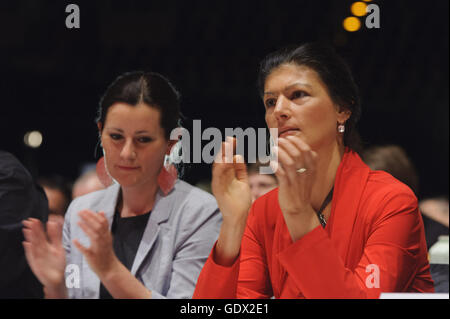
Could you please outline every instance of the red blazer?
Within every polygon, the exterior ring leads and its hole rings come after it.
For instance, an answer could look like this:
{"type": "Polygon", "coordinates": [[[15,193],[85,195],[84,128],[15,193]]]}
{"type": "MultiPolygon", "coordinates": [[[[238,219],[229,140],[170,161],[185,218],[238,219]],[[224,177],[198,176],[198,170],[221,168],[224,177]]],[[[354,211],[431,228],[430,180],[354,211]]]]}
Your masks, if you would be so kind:
{"type": "Polygon", "coordinates": [[[430,274],[423,224],[416,197],[409,188],[385,172],[370,170],[355,152],[347,148],[336,174],[330,219],[325,228],[319,226],[294,243],[291,238],[278,203],[278,188],[255,201],[249,213],[239,258],[231,267],[224,267],[215,263],[212,251],[199,277],[193,298],[278,298],[378,298],[381,292],[435,292],[430,274]]]}

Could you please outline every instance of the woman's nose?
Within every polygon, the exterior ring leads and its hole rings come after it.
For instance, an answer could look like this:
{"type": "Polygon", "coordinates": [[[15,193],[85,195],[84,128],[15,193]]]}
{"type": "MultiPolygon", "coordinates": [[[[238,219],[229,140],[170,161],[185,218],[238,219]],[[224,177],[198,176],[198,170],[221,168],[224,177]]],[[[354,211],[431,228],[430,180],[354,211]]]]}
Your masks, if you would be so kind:
{"type": "Polygon", "coordinates": [[[137,155],[135,150],[134,145],[132,140],[127,140],[129,141],[126,141],[122,149],[121,154],[120,154],[122,158],[128,160],[132,160],[136,159],[136,155],[137,155]]]}
{"type": "Polygon", "coordinates": [[[276,116],[277,120],[281,120],[279,119],[285,120],[289,118],[290,117],[289,100],[282,95],[280,95],[277,100],[274,110],[274,115],[276,116]]]}

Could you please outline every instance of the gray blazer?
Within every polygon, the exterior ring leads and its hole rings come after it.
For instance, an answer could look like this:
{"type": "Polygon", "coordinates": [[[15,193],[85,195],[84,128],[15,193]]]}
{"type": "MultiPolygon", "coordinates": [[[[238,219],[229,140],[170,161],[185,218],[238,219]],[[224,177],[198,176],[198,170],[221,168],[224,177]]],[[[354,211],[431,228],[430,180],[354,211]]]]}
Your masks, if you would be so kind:
{"type": "MultiPolygon", "coordinates": [[[[159,191],[130,272],[152,292],[152,298],[192,298],[198,276],[218,236],[222,219],[215,198],[209,194],[182,181],[177,181],[172,191],[166,197],[159,191]]],[[[69,276],[68,269],[78,268],[80,277],[79,288],[68,288],[69,298],[99,298],[100,281],[96,274],[91,270],[86,260],[78,249],[72,243],[72,239],[78,239],[83,246],[90,247],[89,239],[77,224],[79,219],[78,212],[84,209],[88,209],[96,212],[103,211],[111,226],[120,189],[120,185],[114,184],[108,188],[76,198],[70,205],[66,214],[63,232],[63,244],[66,251],[66,265],[72,264],[71,268],[66,268],[66,280],[69,276]]]]}

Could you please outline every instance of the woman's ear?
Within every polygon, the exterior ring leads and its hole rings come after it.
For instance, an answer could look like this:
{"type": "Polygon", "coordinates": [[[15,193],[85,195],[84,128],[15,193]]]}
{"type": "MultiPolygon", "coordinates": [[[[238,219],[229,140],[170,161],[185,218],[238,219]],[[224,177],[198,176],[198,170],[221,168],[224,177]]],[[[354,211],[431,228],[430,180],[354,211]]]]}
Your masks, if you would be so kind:
{"type": "Polygon", "coordinates": [[[338,106],[337,113],[337,122],[340,123],[345,123],[350,117],[352,113],[351,112],[351,111],[345,108],[338,106]]]}
{"type": "Polygon", "coordinates": [[[102,129],[103,127],[102,128],[102,124],[101,122],[97,122],[98,131],[99,135],[99,140],[101,144],[102,129]]]}
{"type": "Polygon", "coordinates": [[[178,141],[179,140],[169,140],[166,152],[166,155],[170,155],[171,151],[173,147],[178,141]]]}

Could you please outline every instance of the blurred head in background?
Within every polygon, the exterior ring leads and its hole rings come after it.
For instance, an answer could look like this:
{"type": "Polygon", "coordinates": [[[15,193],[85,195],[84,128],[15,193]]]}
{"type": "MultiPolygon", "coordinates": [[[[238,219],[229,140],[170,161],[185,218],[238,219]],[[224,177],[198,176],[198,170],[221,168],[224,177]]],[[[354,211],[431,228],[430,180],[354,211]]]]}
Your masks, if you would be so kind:
{"type": "Polygon", "coordinates": [[[40,177],[37,182],[44,190],[48,200],[49,208],[49,220],[51,220],[59,222],[63,222],[65,214],[70,203],[71,199],[71,186],[69,182],[63,177],[58,175],[48,176],[40,177]]]}
{"type": "Polygon", "coordinates": [[[72,191],[72,199],[104,188],[103,184],[100,181],[97,175],[95,168],[86,172],[81,175],[75,182],[72,191]]]}
{"type": "Polygon", "coordinates": [[[419,183],[415,167],[402,147],[395,145],[387,145],[385,146],[375,146],[368,148],[362,152],[362,160],[373,170],[380,170],[385,171],[411,188],[418,197],[419,183]]]}
{"type": "Polygon", "coordinates": [[[249,181],[252,197],[253,202],[258,198],[263,195],[272,190],[278,186],[278,182],[276,178],[275,174],[260,174],[260,167],[265,167],[269,164],[263,164],[258,161],[256,163],[252,163],[248,165],[248,175],[249,181]]]}

